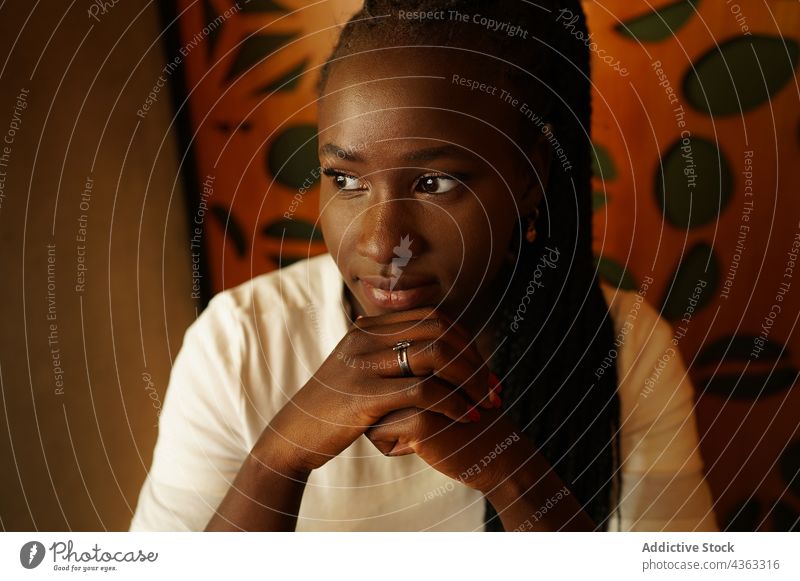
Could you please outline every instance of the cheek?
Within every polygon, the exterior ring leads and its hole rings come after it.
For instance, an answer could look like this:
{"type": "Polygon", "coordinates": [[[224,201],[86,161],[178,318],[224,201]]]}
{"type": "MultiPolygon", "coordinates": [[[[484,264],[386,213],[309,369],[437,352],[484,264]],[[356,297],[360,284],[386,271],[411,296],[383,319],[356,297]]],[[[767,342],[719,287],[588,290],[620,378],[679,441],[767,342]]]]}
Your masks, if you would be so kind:
{"type": "Polygon", "coordinates": [[[515,222],[513,218],[514,209],[506,204],[499,203],[493,204],[476,202],[474,207],[457,218],[457,223],[459,231],[459,240],[463,239],[463,247],[466,260],[480,267],[481,272],[488,266],[495,264],[505,258],[508,252],[511,235],[515,222]]]}
{"type": "Polygon", "coordinates": [[[453,212],[453,219],[445,228],[441,228],[436,234],[439,246],[448,257],[449,271],[454,292],[460,296],[474,293],[479,287],[484,286],[498,273],[508,254],[512,228],[516,225],[513,216],[513,208],[491,207],[477,202],[459,213],[453,212]]]}
{"type": "MultiPolygon", "coordinates": [[[[345,212],[335,202],[324,205],[320,210],[319,222],[328,251],[333,255],[340,254],[348,254],[349,246],[354,243],[353,239],[354,231],[352,223],[353,217],[349,213],[345,212]]],[[[321,200],[321,207],[323,203],[321,200]]]]}

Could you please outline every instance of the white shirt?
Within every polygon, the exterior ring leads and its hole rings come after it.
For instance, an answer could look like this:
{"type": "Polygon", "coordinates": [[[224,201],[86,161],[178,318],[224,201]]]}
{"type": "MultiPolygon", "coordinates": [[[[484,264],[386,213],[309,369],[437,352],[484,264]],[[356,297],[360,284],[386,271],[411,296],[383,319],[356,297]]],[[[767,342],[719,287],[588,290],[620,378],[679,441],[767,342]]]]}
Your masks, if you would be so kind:
{"type": "MultiPolygon", "coordinates": [[[[173,366],[162,412],[152,466],[141,492],[130,531],[203,530],[232,483],[245,458],[274,414],[307,382],[343,338],[350,324],[342,277],[330,254],[325,254],[258,277],[216,295],[187,332],[173,366]]],[[[677,348],[671,345],[672,327],[637,293],[601,285],[618,335],[625,338],[614,360],[618,370],[621,413],[622,498],[618,514],[611,519],[611,530],[617,530],[617,516],[621,517],[621,530],[716,530],[710,492],[704,477],[693,412],[693,389],[677,348]]],[[[414,455],[386,458],[362,435],[344,452],[310,474],[299,511],[297,530],[448,530],[483,531],[484,501],[481,493],[443,475],[414,455]]]]}

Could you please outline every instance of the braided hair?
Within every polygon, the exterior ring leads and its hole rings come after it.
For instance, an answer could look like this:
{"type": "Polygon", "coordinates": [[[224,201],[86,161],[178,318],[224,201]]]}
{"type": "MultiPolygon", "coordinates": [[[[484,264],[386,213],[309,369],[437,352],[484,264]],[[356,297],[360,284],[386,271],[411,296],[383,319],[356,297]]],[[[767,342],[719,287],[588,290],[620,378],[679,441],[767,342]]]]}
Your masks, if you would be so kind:
{"type": "MultiPolygon", "coordinates": [[[[536,131],[530,120],[520,120],[520,146],[529,146],[544,134],[561,155],[552,155],[544,194],[536,224],[539,235],[532,244],[523,239],[529,217],[519,217],[510,249],[517,261],[509,273],[510,283],[497,311],[497,349],[489,365],[502,382],[508,413],[533,441],[596,525],[596,530],[605,530],[619,498],[619,405],[616,366],[601,365],[613,351],[614,331],[594,265],[592,234],[589,55],[585,19],[579,0],[538,0],[536,6],[524,0],[503,3],[484,0],[368,0],[344,27],[331,56],[322,68],[319,88],[321,94],[335,61],[365,50],[383,47],[425,45],[477,52],[505,74],[522,97],[542,112],[536,131]],[[399,11],[416,12],[446,11],[444,19],[412,20],[400,17],[399,11]],[[555,268],[541,268],[540,261],[555,249],[560,259],[555,268]],[[530,293],[536,278],[534,299],[523,310],[520,300],[530,293]],[[499,25],[486,26],[491,19],[499,25]],[[451,17],[456,10],[462,18],[451,17]]],[[[492,505],[486,501],[485,528],[489,531],[504,530],[492,505]]]]}

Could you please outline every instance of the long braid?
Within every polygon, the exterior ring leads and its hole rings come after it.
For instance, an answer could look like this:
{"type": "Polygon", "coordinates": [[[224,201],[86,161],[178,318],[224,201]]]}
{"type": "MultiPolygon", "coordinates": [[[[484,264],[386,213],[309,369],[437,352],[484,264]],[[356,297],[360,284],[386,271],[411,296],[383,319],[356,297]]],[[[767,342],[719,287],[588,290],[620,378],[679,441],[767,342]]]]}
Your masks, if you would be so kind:
{"type": "MultiPolygon", "coordinates": [[[[362,10],[345,25],[336,48],[321,72],[320,91],[324,86],[334,60],[374,46],[426,44],[469,48],[514,63],[517,67],[499,63],[529,103],[537,103],[565,154],[551,160],[547,186],[537,225],[539,236],[532,244],[523,239],[528,217],[521,217],[512,247],[517,256],[509,289],[501,303],[496,325],[498,350],[489,365],[502,380],[509,414],[534,442],[601,531],[606,529],[617,500],[611,498],[615,480],[619,492],[618,450],[619,408],[616,371],[613,365],[597,378],[595,373],[613,346],[614,331],[594,268],[592,246],[589,50],[556,21],[558,10],[564,7],[579,17],[569,30],[587,32],[579,0],[540,2],[551,9],[548,15],[522,1],[513,4],[475,0],[367,0],[362,10]],[[397,18],[377,18],[400,10],[413,11],[455,10],[519,24],[533,31],[528,39],[477,31],[474,24],[450,20],[413,22],[397,18]],[[558,261],[554,268],[540,268],[533,298],[520,321],[520,305],[543,255],[550,253],[556,248],[558,261]]],[[[500,521],[488,500],[486,504],[486,530],[503,530],[500,521]]],[[[528,120],[521,140],[528,145],[541,134],[541,126],[534,127],[528,120]]]]}

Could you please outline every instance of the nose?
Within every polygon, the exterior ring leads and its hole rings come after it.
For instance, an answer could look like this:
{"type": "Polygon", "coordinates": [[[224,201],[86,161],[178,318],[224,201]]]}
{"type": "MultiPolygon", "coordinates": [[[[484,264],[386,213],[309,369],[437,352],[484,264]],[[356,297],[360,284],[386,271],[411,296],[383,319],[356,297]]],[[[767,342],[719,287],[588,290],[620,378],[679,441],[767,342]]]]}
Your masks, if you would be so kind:
{"type": "Polygon", "coordinates": [[[372,205],[361,214],[359,226],[359,237],[356,249],[359,254],[375,263],[383,265],[391,265],[394,259],[401,258],[413,259],[424,250],[424,240],[417,222],[418,204],[413,200],[383,200],[372,205]]]}

